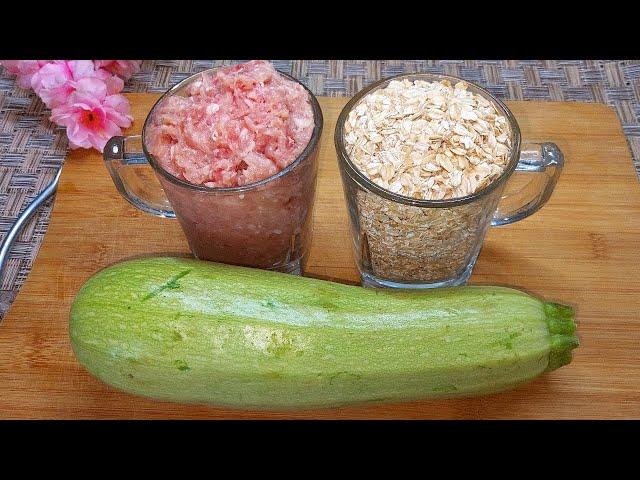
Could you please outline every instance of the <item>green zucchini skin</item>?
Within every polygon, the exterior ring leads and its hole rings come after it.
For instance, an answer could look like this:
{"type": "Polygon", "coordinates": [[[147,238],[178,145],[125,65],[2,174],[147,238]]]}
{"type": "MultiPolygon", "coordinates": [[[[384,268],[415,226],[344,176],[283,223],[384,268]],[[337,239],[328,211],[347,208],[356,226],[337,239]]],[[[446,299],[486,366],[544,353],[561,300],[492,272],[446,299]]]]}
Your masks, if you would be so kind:
{"type": "Polygon", "coordinates": [[[70,339],[76,358],[92,374],[111,386],[134,394],[176,402],[202,403],[243,408],[279,409],[340,406],[355,403],[397,401],[479,395],[501,391],[531,381],[546,370],[554,369],[571,362],[571,350],[578,345],[572,308],[544,302],[521,291],[503,287],[473,286],[421,291],[370,289],[284,274],[189,259],[156,257],[122,262],[99,272],[82,285],[70,310],[70,339]]]}

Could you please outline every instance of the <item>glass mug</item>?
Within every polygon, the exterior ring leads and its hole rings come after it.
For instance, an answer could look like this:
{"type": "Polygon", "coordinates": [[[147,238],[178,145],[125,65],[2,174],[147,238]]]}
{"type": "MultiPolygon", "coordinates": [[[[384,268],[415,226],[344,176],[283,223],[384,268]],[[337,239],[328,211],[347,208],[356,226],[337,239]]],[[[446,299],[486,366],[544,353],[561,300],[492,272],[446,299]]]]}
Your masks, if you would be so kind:
{"type": "Polygon", "coordinates": [[[145,140],[145,132],[157,106],[168,96],[183,95],[187,86],[215,69],[209,69],[186,78],[163,94],[151,110],[144,123],[141,135],[112,137],[105,146],[103,157],[107,168],[120,194],[136,208],[156,216],[178,219],[194,256],[199,259],[300,274],[309,250],[312,226],[312,214],[317,178],[319,142],[323,126],[323,117],[317,99],[306,87],[289,75],[277,73],[302,85],[308,93],[314,116],[314,128],[308,144],[301,154],[289,165],[275,175],[254,183],[236,187],[210,187],[191,184],[167,172],[149,152],[145,140]]]}
{"type": "Polygon", "coordinates": [[[517,121],[505,104],[477,85],[466,81],[469,91],[481,95],[493,103],[500,115],[506,118],[510,128],[512,148],[507,166],[501,175],[484,188],[470,195],[451,199],[429,200],[406,197],[382,188],[371,181],[350,161],[344,142],[344,129],[349,113],[368,94],[375,90],[386,87],[392,80],[421,80],[429,82],[448,80],[454,85],[463,79],[443,75],[418,73],[399,75],[379,81],[362,90],[347,103],[338,118],[334,139],[350,221],[354,254],[363,285],[379,287],[422,288],[453,286],[465,284],[470,276],[489,226],[507,225],[531,215],[544,205],[551,196],[563,166],[563,154],[555,144],[547,142],[543,143],[523,142],[517,121]],[[528,180],[524,185],[517,180],[528,180]]]}

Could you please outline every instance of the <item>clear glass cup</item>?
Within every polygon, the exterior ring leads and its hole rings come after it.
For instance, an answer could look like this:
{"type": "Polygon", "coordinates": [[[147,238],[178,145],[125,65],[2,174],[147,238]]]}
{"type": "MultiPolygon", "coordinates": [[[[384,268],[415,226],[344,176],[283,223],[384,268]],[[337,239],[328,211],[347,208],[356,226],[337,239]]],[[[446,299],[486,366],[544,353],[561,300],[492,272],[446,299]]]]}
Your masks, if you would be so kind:
{"type": "MultiPolygon", "coordinates": [[[[309,250],[318,165],[319,141],[323,126],[322,112],[315,96],[303,85],[309,96],[314,116],[314,128],[310,141],[302,153],[289,165],[278,173],[261,181],[239,187],[215,188],[190,184],[166,171],[148,151],[145,141],[145,132],[157,106],[169,95],[183,95],[187,86],[212,70],[211,69],[189,77],[168,90],[156,103],[146,118],[141,135],[112,137],[104,148],[103,159],[120,194],[136,208],[156,216],[178,219],[194,256],[199,259],[300,274],[309,250]]],[[[294,77],[278,72],[284,76],[299,83],[294,77]]]]}
{"type": "Polygon", "coordinates": [[[522,219],[534,213],[546,203],[552,193],[563,166],[563,154],[556,145],[548,142],[538,143],[522,141],[517,121],[505,104],[477,85],[466,81],[469,90],[490,100],[510,124],[512,150],[507,167],[500,176],[483,189],[465,197],[442,200],[427,200],[405,197],[382,188],[371,181],[350,160],[344,142],[344,127],[349,113],[368,94],[375,90],[386,87],[392,80],[421,80],[429,82],[447,80],[453,85],[463,79],[443,75],[418,73],[399,75],[379,81],[362,90],[349,101],[338,118],[334,139],[350,220],[354,254],[363,285],[376,287],[423,288],[454,286],[466,283],[471,274],[489,226],[505,225],[522,219]]]}

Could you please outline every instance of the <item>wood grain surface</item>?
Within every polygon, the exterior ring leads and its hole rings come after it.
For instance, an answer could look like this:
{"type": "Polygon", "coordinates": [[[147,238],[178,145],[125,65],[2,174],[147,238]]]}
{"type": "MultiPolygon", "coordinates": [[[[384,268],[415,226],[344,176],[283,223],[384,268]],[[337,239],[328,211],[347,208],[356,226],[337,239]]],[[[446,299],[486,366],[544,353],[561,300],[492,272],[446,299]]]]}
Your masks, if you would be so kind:
{"type": "MultiPolygon", "coordinates": [[[[570,365],[546,374],[529,385],[505,393],[469,399],[358,406],[335,409],[271,412],[247,411],[155,401],[119,392],[87,374],[74,358],[67,335],[70,302],[81,285],[97,270],[128,257],[150,254],[189,254],[186,242],[177,222],[140,213],[119,196],[97,152],[84,150],[72,151],[65,164],[50,226],[31,274],[0,328],[0,418],[455,418],[640,418],[640,190],[624,135],[614,111],[601,104],[507,102],[519,121],[525,139],[556,142],[565,154],[566,166],[550,202],[536,214],[516,224],[490,230],[471,279],[474,284],[500,284],[518,287],[548,299],[575,306],[581,343],[570,365]]],[[[316,203],[313,244],[306,275],[352,283],[358,280],[351,251],[346,213],[332,139],[335,120],[346,98],[320,98],[326,122],[322,138],[319,187],[316,203]]],[[[129,133],[136,132],[157,95],[129,94],[136,123],[129,133]]]]}

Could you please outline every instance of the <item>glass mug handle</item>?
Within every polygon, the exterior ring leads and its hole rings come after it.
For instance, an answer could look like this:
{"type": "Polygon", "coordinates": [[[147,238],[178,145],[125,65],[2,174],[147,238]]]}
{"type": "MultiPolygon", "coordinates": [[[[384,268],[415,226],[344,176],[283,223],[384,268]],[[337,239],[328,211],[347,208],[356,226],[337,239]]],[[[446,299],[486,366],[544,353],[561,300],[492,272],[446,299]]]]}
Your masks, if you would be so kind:
{"type": "Polygon", "coordinates": [[[556,144],[548,142],[541,143],[525,142],[521,148],[520,158],[515,170],[515,176],[521,177],[521,173],[531,177],[531,180],[519,188],[514,189],[514,175],[508,180],[507,185],[491,223],[492,227],[513,223],[529,216],[537,211],[547,202],[551,195],[564,165],[564,156],[556,144]]]}
{"type": "Polygon", "coordinates": [[[132,136],[114,136],[107,143],[103,152],[103,158],[106,166],[120,194],[130,203],[137,208],[147,213],[157,216],[169,218],[175,218],[175,214],[152,168],[148,163],[142,148],[142,142],[140,134],[132,136]]]}

